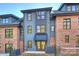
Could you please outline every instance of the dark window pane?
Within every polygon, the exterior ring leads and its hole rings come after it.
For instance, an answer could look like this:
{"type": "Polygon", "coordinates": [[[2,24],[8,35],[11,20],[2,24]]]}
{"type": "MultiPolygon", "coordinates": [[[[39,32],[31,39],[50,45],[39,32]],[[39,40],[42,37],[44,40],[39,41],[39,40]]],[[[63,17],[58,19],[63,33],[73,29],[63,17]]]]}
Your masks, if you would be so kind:
{"type": "Polygon", "coordinates": [[[69,43],[69,35],[65,35],[65,42],[68,43],[69,43]]]}

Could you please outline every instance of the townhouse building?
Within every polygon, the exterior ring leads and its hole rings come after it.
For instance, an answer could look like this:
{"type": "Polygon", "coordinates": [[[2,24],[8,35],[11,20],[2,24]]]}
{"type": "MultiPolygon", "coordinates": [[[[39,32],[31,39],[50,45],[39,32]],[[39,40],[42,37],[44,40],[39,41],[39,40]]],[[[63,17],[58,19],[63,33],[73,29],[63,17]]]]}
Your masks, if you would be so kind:
{"type": "Polygon", "coordinates": [[[23,21],[24,20],[23,24],[24,22],[24,50],[27,51],[44,51],[50,53],[48,52],[53,52],[53,54],[55,50],[54,43],[53,43],[55,39],[55,33],[54,28],[55,24],[54,26],[54,21],[55,20],[51,19],[51,13],[52,7],[48,7],[46,8],[42,8],[32,9],[24,10],[20,11],[23,13],[23,19],[24,17],[23,21]]]}
{"type": "Polygon", "coordinates": [[[0,53],[6,53],[10,51],[8,48],[10,48],[14,51],[15,49],[16,53],[18,51],[20,51],[20,53],[28,51],[41,51],[39,52],[43,51],[47,53],[52,53],[58,55],[79,55],[79,27],[79,3],[63,3],[59,8],[58,10],[52,10],[52,7],[40,8],[35,9],[21,10],[21,11],[23,14],[23,18],[22,22],[20,18],[20,21],[19,18],[11,14],[0,15],[0,53]]]}
{"type": "MultiPolygon", "coordinates": [[[[20,20],[19,22],[20,18],[19,18],[14,15],[10,14],[6,14],[4,15],[0,15],[0,53],[12,53],[10,52],[16,53],[14,54],[19,53],[20,53],[20,20]],[[14,51],[15,52],[13,52],[13,51],[14,51]]],[[[21,40],[21,42],[22,42],[22,41],[21,40]]],[[[21,49],[22,49],[22,48],[21,47],[21,49]]]]}
{"type": "Polygon", "coordinates": [[[54,11],[54,13],[52,14],[53,18],[54,16],[56,21],[55,24],[56,38],[56,49],[57,55],[79,55],[79,3],[65,3],[63,4],[62,4],[58,10],[54,11]]]}

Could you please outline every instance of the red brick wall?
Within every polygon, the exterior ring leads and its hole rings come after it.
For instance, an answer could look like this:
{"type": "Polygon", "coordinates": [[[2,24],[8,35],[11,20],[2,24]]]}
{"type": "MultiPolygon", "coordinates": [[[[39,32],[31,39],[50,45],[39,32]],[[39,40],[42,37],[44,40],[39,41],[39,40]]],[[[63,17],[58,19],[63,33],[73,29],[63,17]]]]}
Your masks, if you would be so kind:
{"type": "Polygon", "coordinates": [[[72,16],[57,16],[56,19],[56,46],[58,54],[60,49],[58,49],[59,47],[57,46],[61,45],[60,48],[64,47],[62,48],[69,47],[75,47],[77,45],[76,41],[77,43],[76,35],[79,35],[79,30],[78,17],[79,16],[76,15],[72,16]],[[71,18],[71,29],[69,30],[64,30],[63,27],[63,19],[66,18],[71,18]],[[70,40],[69,43],[65,43],[65,38],[64,40],[65,36],[65,35],[69,35],[70,36],[70,40]]]}
{"type": "Polygon", "coordinates": [[[18,34],[19,32],[19,28],[14,26],[15,27],[0,27],[0,44],[1,42],[0,46],[1,44],[0,52],[5,52],[5,44],[8,43],[8,42],[13,44],[13,49],[19,49],[19,42],[18,44],[19,40],[18,34]],[[12,28],[13,30],[13,38],[9,39],[5,38],[5,29],[7,29],[8,28],[12,28]]]}

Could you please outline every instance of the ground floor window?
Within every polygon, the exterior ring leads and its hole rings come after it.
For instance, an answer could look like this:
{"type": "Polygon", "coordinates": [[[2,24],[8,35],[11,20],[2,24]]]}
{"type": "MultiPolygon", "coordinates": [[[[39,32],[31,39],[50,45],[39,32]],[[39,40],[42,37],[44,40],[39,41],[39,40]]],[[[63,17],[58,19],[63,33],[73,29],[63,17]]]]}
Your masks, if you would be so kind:
{"type": "Polygon", "coordinates": [[[5,43],[5,52],[7,53],[11,53],[13,49],[13,44],[11,44],[7,43],[6,45],[5,43]]]}
{"type": "Polygon", "coordinates": [[[65,35],[65,42],[68,43],[69,43],[69,35],[65,35]]]}
{"type": "Polygon", "coordinates": [[[0,44],[0,49],[1,47],[1,42],[0,44]]]}
{"type": "Polygon", "coordinates": [[[32,40],[28,40],[28,48],[32,48],[32,40]]]}
{"type": "Polygon", "coordinates": [[[79,35],[75,36],[77,37],[77,47],[79,47],[79,35]]]}

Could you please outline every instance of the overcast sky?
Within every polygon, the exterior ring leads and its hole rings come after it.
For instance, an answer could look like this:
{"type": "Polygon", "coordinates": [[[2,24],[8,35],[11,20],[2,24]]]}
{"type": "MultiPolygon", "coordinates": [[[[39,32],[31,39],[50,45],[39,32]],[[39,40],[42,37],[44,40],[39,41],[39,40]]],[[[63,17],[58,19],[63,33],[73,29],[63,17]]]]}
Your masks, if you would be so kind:
{"type": "Polygon", "coordinates": [[[52,10],[56,10],[60,7],[61,3],[0,3],[0,15],[5,14],[13,14],[21,18],[23,15],[21,12],[21,10],[31,9],[36,8],[51,7],[52,7],[52,10]]]}

